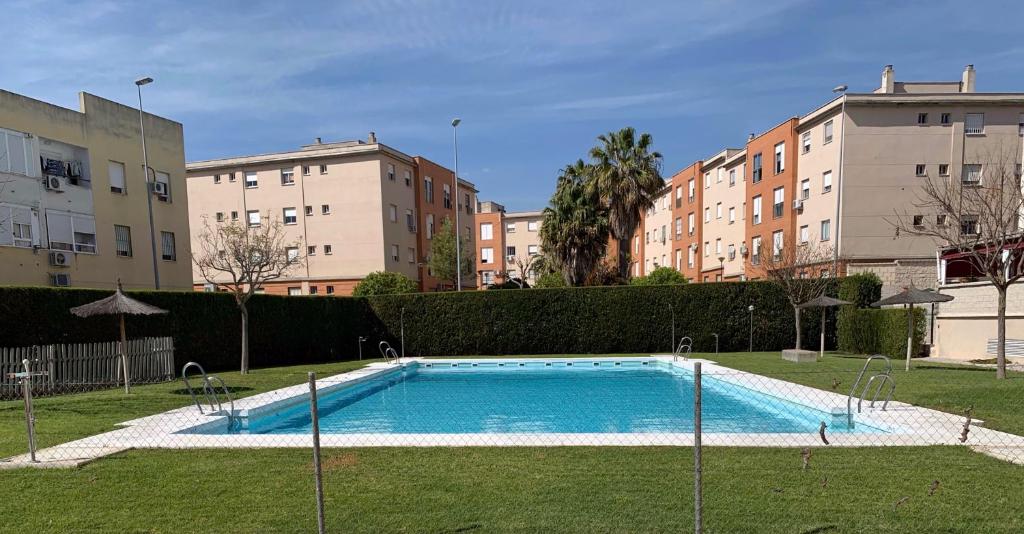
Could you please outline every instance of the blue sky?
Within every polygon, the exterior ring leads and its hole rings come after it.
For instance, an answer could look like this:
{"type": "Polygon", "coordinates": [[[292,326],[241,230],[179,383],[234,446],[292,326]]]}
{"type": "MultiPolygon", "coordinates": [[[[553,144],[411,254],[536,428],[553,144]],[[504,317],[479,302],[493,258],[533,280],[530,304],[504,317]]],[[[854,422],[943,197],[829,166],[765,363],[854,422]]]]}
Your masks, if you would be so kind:
{"type": "Polygon", "coordinates": [[[979,91],[1024,91],[1024,47],[1019,38],[1020,2],[944,2],[706,1],[633,2],[521,0],[511,2],[426,0],[287,2],[280,1],[148,2],[7,0],[5,10],[5,54],[0,63],[0,88],[76,109],[79,89],[135,106],[134,78],[148,74],[157,80],[145,89],[146,109],[184,123],[188,160],[292,149],[318,136],[328,140],[363,138],[372,130],[384,144],[452,166],[450,118],[460,116],[460,174],[476,183],[483,199],[493,199],[516,211],[545,206],[560,168],[585,154],[598,134],[628,125],[651,133],[664,159],[665,176],[726,146],[741,146],[747,135],[808,111],[830,98],[833,86],[846,82],[854,92],[876,88],[883,64],[894,63],[897,80],[956,80],[967,62],[977,65],[979,91]]]}

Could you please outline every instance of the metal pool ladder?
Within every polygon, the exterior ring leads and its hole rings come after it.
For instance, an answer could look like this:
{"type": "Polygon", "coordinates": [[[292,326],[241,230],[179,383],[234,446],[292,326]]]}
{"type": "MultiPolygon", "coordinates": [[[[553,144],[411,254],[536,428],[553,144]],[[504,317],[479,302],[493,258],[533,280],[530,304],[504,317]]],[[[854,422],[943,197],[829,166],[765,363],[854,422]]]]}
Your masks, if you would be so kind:
{"type": "Polygon", "coordinates": [[[675,361],[681,356],[684,361],[688,359],[692,351],[692,341],[690,337],[684,336],[680,341],[673,353],[673,361],[675,361]]]}
{"type": "Polygon", "coordinates": [[[393,349],[387,341],[381,341],[378,346],[380,352],[386,363],[400,363],[400,358],[396,351],[393,349]]]}
{"type": "Polygon", "coordinates": [[[214,381],[219,386],[222,392],[227,398],[229,405],[229,410],[226,415],[228,419],[229,428],[235,423],[234,412],[234,406],[232,397],[223,380],[216,376],[206,374],[202,366],[196,362],[187,362],[182,369],[182,379],[194,403],[201,414],[205,413],[204,409],[188,379],[188,370],[193,367],[197,369],[202,379],[202,384],[201,391],[205,398],[205,401],[208,405],[211,413],[223,412],[223,406],[214,385],[214,381]]]}
{"type": "Polygon", "coordinates": [[[869,407],[873,408],[876,401],[884,386],[888,385],[888,391],[881,409],[885,411],[888,403],[892,398],[895,388],[895,383],[891,375],[892,368],[890,358],[880,355],[873,355],[868,358],[858,375],[854,383],[848,396],[847,404],[848,424],[852,425],[853,414],[852,409],[852,401],[855,394],[858,397],[857,412],[860,413],[863,400],[877,379],[877,386],[870,402],[869,407]],[[872,375],[865,384],[858,395],[857,390],[872,360],[884,360],[885,365],[884,370],[880,373],[872,375]]]}

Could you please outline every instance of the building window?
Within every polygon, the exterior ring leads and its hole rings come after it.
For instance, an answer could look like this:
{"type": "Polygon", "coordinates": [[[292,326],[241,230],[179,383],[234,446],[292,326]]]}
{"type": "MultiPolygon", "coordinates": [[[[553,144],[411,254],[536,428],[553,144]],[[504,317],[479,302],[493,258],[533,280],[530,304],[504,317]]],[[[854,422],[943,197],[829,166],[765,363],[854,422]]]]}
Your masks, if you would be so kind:
{"type": "Polygon", "coordinates": [[[682,238],[683,223],[682,225],[682,218],[676,218],[674,224],[676,239],[682,238]]]}
{"type": "Polygon", "coordinates": [[[433,238],[434,233],[434,215],[429,213],[426,217],[426,236],[428,240],[433,238]]]}
{"type": "Polygon", "coordinates": [[[506,256],[509,258],[514,258],[516,255],[516,247],[514,246],[507,246],[506,249],[506,256]]]}
{"type": "Polygon", "coordinates": [[[720,219],[723,217],[723,213],[722,204],[723,203],[720,202],[716,203],[716,219],[720,219]]]}
{"type": "Polygon", "coordinates": [[[162,255],[162,259],[168,261],[176,261],[176,249],[175,236],[173,232],[161,231],[162,255]]]}
{"type": "Polygon", "coordinates": [[[451,190],[449,184],[443,184],[443,207],[447,209],[451,209],[452,205],[451,190]]]}
{"type": "Polygon", "coordinates": [[[481,263],[485,264],[489,264],[494,262],[493,255],[493,248],[489,247],[482,247],[481,250],[481,263]]]}
{"type": "Polygon", "coordinates": [[[736,169],[730,169],[729,172],[729,185],[730,187],[735,186],[736,180],[736,169]]]}
{"type": "Polygon", "coordinates": [[[527,226],[527,230],[531,232],[534,232],[538,230],[538,221],[528,221],[527,226]]]}
{"type": "Polygon", "coordinates": [[[677,208],[681,207],[682,205],[682,186],[677,186],[675,189],[675,204],[677,208]]]}
{"type": "Polygon", "coordinates": [[[412,264],[416,263],[416,255],[415,248],[411,247],[407,247],[407,259],[408,263],[412,264]]]}
{"type": "Polygon", "coordinates": [[[689,213],[687,218],[688,230],[688,235],[693,236],[695,232],[695,213],[689,213]]]}
{"type": "Polygon", "coordinates": [[[394,262],[400,262],[400,257],[399,246],[396,244],[391,244],[390,250],[391,260],[394,262]]]}
{"type": "Polygon", "coordinates": [[[294,170],[290,168],[288,169],[281,169],[280,173],[281,179],[281,184],[286,186],[289,185],[294,185],[295,182],[294,177],[294,170]]]}
{"type": "Polygon", "coordinates": [[[283,223],[287,225],[293,225],[297,223],[297,212],[296,208],[292,207],[288,207],[283,209],[283,223]]]}
{"type": "Polygon", "coordinates": [[[922,215],[914,215],[912,218],[912,225],[916,227],[921,227],[923,226],[924,216],[922,215]]]}
{"type": "Polygon", "coordinates": [[[470,196],[468,193],[464,195],[464,200],[463,207],[468,215],[473,213],[472,209],[472,205],[470,196]]]}
{"type": "Polygon", "coordinates": [[[412,175],[411,171],[407,170],[406,169],[403,173],[405,185],[410,188],[412,184],[412,175]]]}
{"type": "Polygon", "coordinates": [[[688,182],[688,202],[693,202],[695,198],[695,180],[691,178],[688,182]]]}
{"type": "Polygon", "coordinates": [[[314,215],[313,206],[308,205],[304,207],[304,215],[307,217],[311,217],[314,215]]]}
{"type": "Polygon", "coordinates": [[[0,172],[7,172],[29,176],[35,174],[33,170],[30,174],[30,167],[29,162],[32,161],[32,148],[28,140],[28,134],[0,129],[0,172]]]}
{"type": "Polygon", "coordinates": [[[716,238],[715,243],[715,249],[716,255],[717,255],[721,256],[722,252],[722,243],[720,238],[716,238]]]}
{"type": "Polygon", "coordinates": [[[783,231],[779,230],[772,233],[772,249],[773,259],[777,260],[781,259],[783,249],[784,245],[784,240],[783,231]]]}
{"type": "Polygon", "coordinates": [[[315,295],[318,293],[318,289],[317,286],[315,286],[311,285],[309,288],[309,294],[311,295],[315,295]]]}
{"type": "Polygon", "coordinates": [[[977,216],[973,215],[964,215],[961,219],[961,235],[978,235],[980,232],[977,216]]]}
{"type": "Polygon", "coordinates": [[[286,250],[286,259],[288,263],[293,263],[298,261],[299,255],[299,249],[296,247],[286,247],[285,252],[286,250]]]}
{"type": "Polygon", "coordinates": [[[983,134],[985,125],[984,117],[984,113],[967,113],[965,117],[965,134],[983,134]]]}
{"type": "MultiPolygon", "coordinates": [[[[126,194],[125,171],[124,163],[109,161],[108,164],[108,175],[110,186],[110,192],[121,194],[126,194]]],[[[219,174],[216,177],[215,183],[219,183],[219,174]]]]}
{"type": "Polygon", "coordinates": [[[962,181],[963,185],[968,185],[973,186],[980,185],[982,177],[982,164],[965,164],[962,176],[962,181]]]}
{"type": "Polygon", "coordinates": [[[821,221],[820,226],[820,237],[821,241],[830,241],[830,220],[826,219],[821,221]]]}
{"type": "Polygon", "coordinates": [[[260,226],[261,222],[261,216],[259,211],[255,210],[246,211],[248,224],[251,227],[256,227],[260,226]]]}
{"type": "Polygon", "coordinates": [[[322,175],[327,174],[328,170],[328,166],[326,164],[323,164],[319,165],[319,173],[322,175]]]}
{"type": "Polygon", "coordinates": [[[480,240],[489,240],[493,239],[493,225],[490,223],[481,223],[480,226],[480,240]]]}
{"type": "Polygon", "coordinates": [[[213,176],[213,183],[216,184],[220,184],[221,182],[221,175],[217,174],[213,176]]]}
{"type": "Polygon", "coordinates": [[[130,227],[121,225],[114,225],[115,244],[116,256],[131,257],[132,255],[132,244],[130,227]]]}
{"type": "Polygon", "coordinates": [[[730,261],[734,260],[736,256],[736,252],[735,245],[733,244],[729,244],[727,248],[727,259],[730,261]]]}
{"type": "Polygon", "coordinates": [[[801,191],[800,195],[803,200],[809,199],[810,195],[810,179],[805,179],[801,181],[801,191]]]}
{"type": "Polygon", "coordinates": [[[711,219],[710,210],[709,206],[704,209],[704,221],[705,223],[709,223],[711,219]]]}
{"type": "Polygon", "coordinates": [[[1018,133],[1020,136],[1024,136],[1024,113],[1020,113],[1022,114],[1019,114],[1018,123],[1018,133]]]}
{"type": "Polygon", "coordinates": [[[729,224],[734,224],[736,219],[735,218],[735,211],[736,213],[735,207],[730,207],[728,211],[728,220],[729,224]]]}
{"type": "Polygon", "coordinates": [[[492,285],[494,278],[494,271],[482,271],[482,285],[492,285]]]}
{"type": "Polygon", "coordinates": [[[916,164],[915,169],[915,175],[919,177],[923,177],[926,176],[926,165],[924,164],[916,164]]]}
{"type": "Polygon", "coordinates": [[[235,172],[229,172],[228,174],[229,182],[235,182],[237,178],[237,173],[235,172]]]}
{"type": "Polygon", "coordinates": [[[822,193],[829,193],[832,188],[832,171],[825,171],[822,176],[822,193]]]}
{"type": "Polygon", "coordinates": [[[323,204],[322,203],[321,210],[322,215],[328,215],[331,213],[331,209],[329,204],[323,204]]]}
{"type": "Polygon", "coordinates": [[[760,183],[762,176],[762,153],[754,154],[752,164],[752,183],[760,183]]]}
{"type": "Polygon", "coordinates": [[[943,125],[947,125],[951,124],[951,114],[949,113],[941,113],[940,118],[940,123],[943,125]]]}
{"type": "Polygon", "coordinates": [[[801,139],[802,153],[806,154],[806,153],[810,152],[811,148],[811,131],[802,132],[801,139]]]}
{"type": "Polygon", "coordinates": [[[317,251],[317,247],[314,245],[310,245],[308,246],[307,247],[307,256],[315,256],[317,251]]]}
{"type": "Polygon", "coordinates": [[[323,246],[323,251],[325,255],[332,255],[333,251],[332,245],[328,244],[324,245],[323,246]]]}
{"type": "Polygon", "coordinates": [[[425,177],[424,182],[424,191],[426,202],[432,204],[434,203],[434,195],[433,182],[430,177],[425,177]]]}
{"type": "Polygon", "coordinates": [[[705,172],[704,177],[704,185],[705,189],[706,189],[710,188],[711,184],[711,176],[710,172],[705,172]]]}
{"type": "Polygon", "coordinates": [[[696,257],[695,251],[693,247],[688,247],[687,250],[688,251],[687,256],[687,265],[689,268],[693,268],[695,264],[695,255],[696,257]]]}
{"type": "Polygon", "coordinates": [[[756,224],[760,224],[761,220],[762,198],[759,194],[753,198],[752,209],[752,223],[756,225],[756,224]]]}
{"type": "Polygon", "coordinates": [[[236,211],[231,211],[231,221],[237,221],[238,219],[238,212],[236,211]]]}
{"type": "Polygon", "coordinates": [[[802,225],[799,229],[799,236],[801,244],[807,244],[809,240],[809,227],[806,225],[802,225]]]}
{"type": "Polygon", "coordinates": [[[938,169],[939,175],[942,176],[949,176],[949,165],[947,164],[939,164],[938,169]]]}
{"type": "Polygon", "coordinates": [[[215,217],[216,221],[219,222],[223,222],[224,220],[224,213],[222,212],[216,212],[215,217]]]}
{"type": "Polygon", "coordinates": [[[416,220],[415,215],[413,210],[407,209],[405,212],[406,219],[406,223],[408,231],[413,233],[417,231],[415,222],[416,220]]]}
{"type": "Polygon", "coordinates": [[[301,167],[301,171],[303,176],[309,176],[310,174],[310,166],[308,165],[302,165],[301,167]]]}
{"type": "Polygon", "coordinates": [[[395,181],[396,175],[395,166],[391,163],[387,164],[387,170],[386,174],[389,181],[395,181]]]}
{"type": "Polygon", "coordinates": [[[826,121],[823,126],[823,144],[827,144],[833,141],[833,120],[826,121]]]}
{"type": "Polygon", "coordinates": [[[330,285],[326,286],[326,294],[328,294],[329,295],[334,294],[334,287],[333,285],[330,285]]]}
{"type": "Polygon", "coordinates": [[[389,221],[393,223],[397,222],[398,211],[398,207],[392,203],[389,207],[389,221]]]}
{"type": "Polygon", "coordinates": [[[245,172],[245,188],[254,188],[258,187],[258,180],[257,173],[252,171],[247,171],[249,172],[245,172]]]}
{"type": "Polygon", "coordinates": [[[302,294],[301,291],[301,287],[288,287],[287,292],[288,292],[288,296],[299,296],[302,294]]]}
{"type": "Polygon", "coordinates": [[[704,257],[709,257],[710,255],[710,245],[709,241],[705,241],[703,246],[704,252],[704,257]]]}
{"type": "Polygon", "coordinates": [[[928,114],[926,113],[918,113],[917,116],[917,124],[922,125],[926,125],[928,122],[928,114]]]}
{"type": "Polygon", "coordinates": [[[783,216],[784,204],[784,187],[780,187],[773,190],[773,218],[779,218],[783,216]]]}
{"type": "Polygon", "coordinates": [[[947,223],[947,218],[945,214],[940,214],[936,216],[936,225],[941,226],[945,226],[947,223]]]}
{"type": "Polygon", "coordinates": [[[532,257],[533,256],[537,256],[539,253],[539,246],[537,245],[528,245],[528,255],[532,257]]]}
{"type": "Polygon", "coordinates": [[[756,236],[752,238],[751,245],[751,265],[760,265],[761,241],[761,236],[756,236]]]}
{"type": "Polygon", "coordinates": [[[775,154],[774,161],[774,173],[779,174],[783,172],[785,168],[785,155],[784,157],[785,143],[783,142],[775,145],[774,150],[775,154]]]}
{"type": "Polygon", "coordinates": [[[163,192],[157,195],[157,199],[162,202],[170,202],[171,198],[170,175],[167,173],[159,171],[155,171],[154,181],[155,180],[154,188],[162,188],[163,192]]]}
{"type": "Polygon", "coordinates": [[[516,229],[516,223],[512,222],[508,222],[507,224],[506,222],[506,233],[515,233],[516,229]]]}

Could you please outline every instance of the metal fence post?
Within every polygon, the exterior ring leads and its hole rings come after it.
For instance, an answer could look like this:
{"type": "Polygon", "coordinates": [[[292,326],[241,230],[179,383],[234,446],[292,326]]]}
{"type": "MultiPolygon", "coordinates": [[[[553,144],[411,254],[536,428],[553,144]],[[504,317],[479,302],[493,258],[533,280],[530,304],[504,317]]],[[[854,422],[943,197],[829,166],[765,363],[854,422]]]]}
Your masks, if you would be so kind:
{"type": "Polygon", "coordinates": [[[316,376],[315,372],[308,372],[310,395],[310,404],[312,428],[313,446],[313,457],[317,504],[318,533],[325,534],[324,505],[321,462],[320,451],[320,442],[316,384],[316,376]]]}
{"type": "Polygon", "coordinates": [[[700,534],[703,532],[702,516],[702,474],[701,435],[702,431],[701,424],[701,362],[694,362],[694,495],[695,533],[700,534]]]}

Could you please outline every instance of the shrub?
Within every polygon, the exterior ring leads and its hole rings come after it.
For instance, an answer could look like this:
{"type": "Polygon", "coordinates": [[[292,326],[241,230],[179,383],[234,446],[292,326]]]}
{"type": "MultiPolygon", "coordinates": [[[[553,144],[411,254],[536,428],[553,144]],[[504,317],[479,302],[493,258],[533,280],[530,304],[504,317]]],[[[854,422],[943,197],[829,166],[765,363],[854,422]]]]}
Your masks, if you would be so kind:
{"type": "Polygon", "coordinates": [[[871,303],[878,301],[881,297],[882,282],[876,274],[872,272],[864,272],[845,277],[840,280],[838,298],[851,302],[852,305],[858,308],[865,308],[869,307],[871,303]]]}
{"type": "MultiPolygon", "coordinates": [[[[907,312],[903,309],[860,309],[846,307],[839,315],[838,328],[838,347],[840,351],[863,354],[881,354],[894,358],[903,358],[906,354],[907,326],[907,312]]],[[[914,332],[912,353],[915,357],[920,354],[925,332],[925,310],[919,307],[914,309],[914,332]]]]}
{"type": "Polygon", "coordinates": [[[537,288],[563,288],[568,286],[562,274],[555,272],[547,272],[540,276],[535,282],[534,287],[537,288]]]}
{"type": "Polygon", "coordinates": [[[510,290],[527,289],[531,286],[524,280],[517,278],[514,279],[506,279],[505,281],[498,283],[493,283],[486,288],[489,290],[503,290],[508,289],[510,290]]]}
{"type": "Polygon", "coordinates": [[[629,285],[639,286],[662,285],[684,284],[688,282],[685,276],[676,270],[669,267],[658,267],[652,271],[649,275],[632,278],[629,285]]]}
{"type": "Polygon", "coordinates": [[[376,271],[369,274],[354,287],[353,295],[358,297],[363,296],[384,295],[416,292],[418,288],[415,282],[403,274],[395,272],[376,271]]]}

